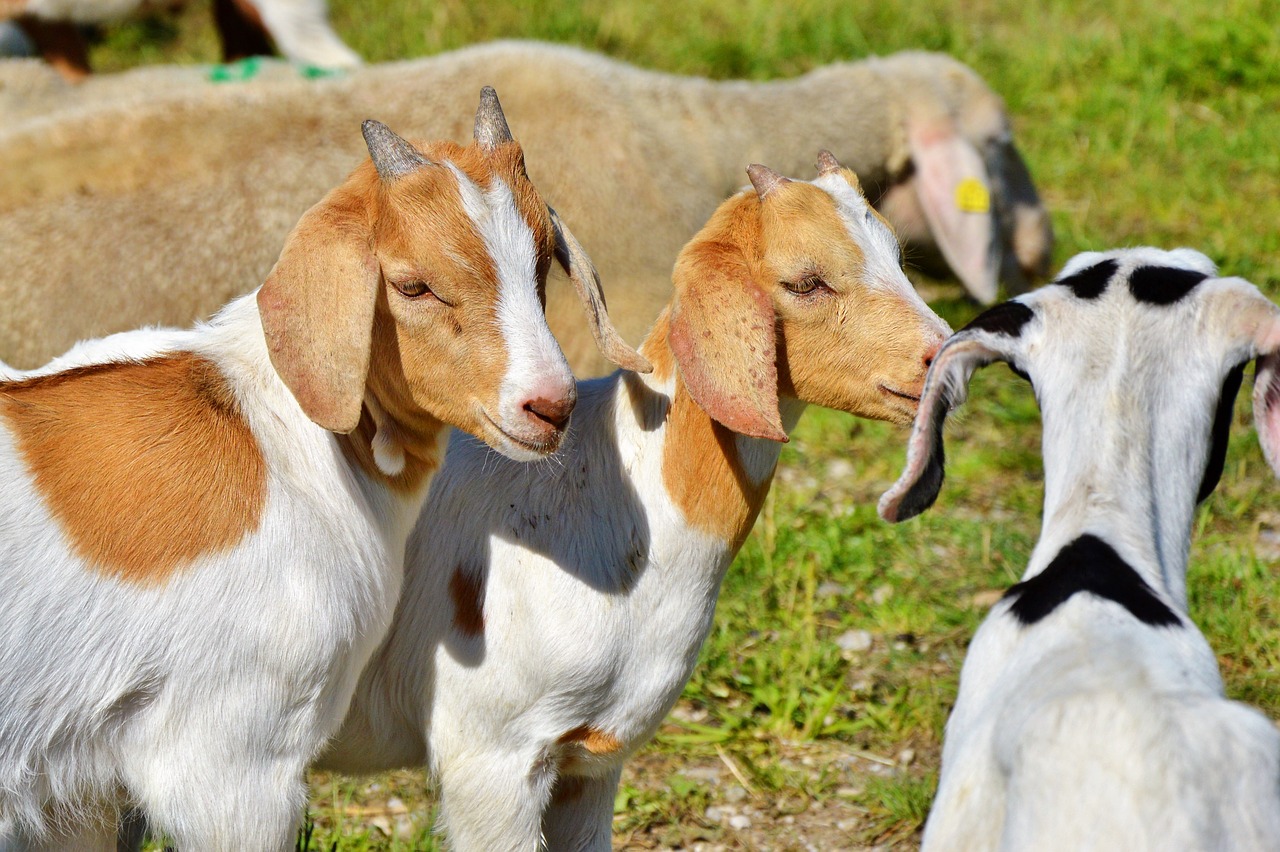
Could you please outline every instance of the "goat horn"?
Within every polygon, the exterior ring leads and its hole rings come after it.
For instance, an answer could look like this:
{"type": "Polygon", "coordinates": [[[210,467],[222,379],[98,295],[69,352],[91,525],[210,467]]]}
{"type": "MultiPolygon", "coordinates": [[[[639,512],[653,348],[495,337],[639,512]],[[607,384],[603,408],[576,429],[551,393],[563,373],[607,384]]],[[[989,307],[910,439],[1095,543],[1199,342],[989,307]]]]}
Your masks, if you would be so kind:
{"type": "Polygon", "coordinates": [[[486,85],[481,92],[480,103],[476,114],[473,135],[476,142],[487,152],[502,144],[514,141],[495,89],[486,85]]]}
{"type": "Polygon", "coordinates": [[[372,160],[381,179],[385,181],[395,180],[430,163],[414,146],[393,132],[383,123],[370,119],[362,123],[362,134],[365,140],[372,160]]]}
{"type": "Polygon", "coordinates": [[[781,184],[792,182],[787,178],[764,165],[753,164],[748,167],[747,172],[753,186],[757,193],[758,197],[762,200],[781,184]]]}
{"type": "Polygon", "coordinates": [[[820,176],[824,176],[830,174],[838,172],[843,168],[841,163],[837,159],[829,150],[823,149],[818,152],[816,165],[820,176]]]}

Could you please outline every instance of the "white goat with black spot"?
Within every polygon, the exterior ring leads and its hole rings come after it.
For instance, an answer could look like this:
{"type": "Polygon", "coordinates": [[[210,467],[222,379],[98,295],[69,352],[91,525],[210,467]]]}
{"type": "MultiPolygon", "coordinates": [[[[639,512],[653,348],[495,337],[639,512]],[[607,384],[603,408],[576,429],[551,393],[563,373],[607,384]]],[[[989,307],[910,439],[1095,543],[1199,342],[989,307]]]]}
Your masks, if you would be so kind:
{"type": "Polygon", "coordinates": [[[1077,255],[1053,285],[993,308],[950,339],[931,366],[902,477],[880,502],[881,516],[895,522],[921,513],[934,502],[943,479],[942,426],[949,407],[963,400],[974,369],[1001,359],[1032,382],[1044,421],[1045,504],[1041,536],[1024,577],[993,609],[975,636],[962,671],[959,697],[948,724],[938,794],[925,830],[925,850],[1165,850],[1280,849],[1280,733],[1262,713],[1225,699],[1215,655],[1186,612],[1185,574],[1195,504],[1212,492],[1222,471],[1233,403],[1246,361],[1258,358],[1254,413],[1266,458],[1280,474],[1280,309],[1241,278],[1217,278],[1215,266],[1197,251],[1141,249],[1077,255]]]}

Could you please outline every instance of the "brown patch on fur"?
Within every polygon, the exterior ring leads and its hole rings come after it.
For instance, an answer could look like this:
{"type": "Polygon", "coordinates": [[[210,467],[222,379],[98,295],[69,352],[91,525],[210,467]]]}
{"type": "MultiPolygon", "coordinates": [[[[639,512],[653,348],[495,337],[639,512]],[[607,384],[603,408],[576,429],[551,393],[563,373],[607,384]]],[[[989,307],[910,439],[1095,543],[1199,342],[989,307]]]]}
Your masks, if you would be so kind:
{"type": "Polygon", "coordinates": [[[212,363],[191,353],[176,353],[147,360],[81,367],[42,377],[0,384],[0,410],[46,504],[66,535],[74,552],[97,570],[134,583],[160,583],[202,555],[230,549],[258,528],[266,497],[267,464],[224,377],[212,363]]]}
{"type": "Polygon", "coordinates": [[[483,634],[485,625],[484,610],[485,589],[481,578],[459,565],[450,578],[449,591],[454,608],[453,624],[457,631],[466,637],[476,637],[483,634]]]}
{"type": "Polygon", "coordinates": [[[222,47],[223,62],[230,62],[253,56],[270,56],[273,52],[269,33],[257,8],[245,0],[214,0],[214,16],[222,47]]]}
{"type": "MultiPolygon", "coordinates": [[[[21,16],[15,21],[31,40],[42,57],[47,62],[69,83],[78,83],[91,73],[86,42],[75,24],[65,21],[49,21],[31,16],[21,16]]],[[[5,5],[0,4],[0,19],[7,18],[5,5]]]]}
{"type": "Polygon", "coordinates": [[[667,436],[663,449],[663,482],[672,499],[693,527],[728,542],[736,551],[752,527],[772,481],[772,476],[767,476],[759,483],[752,482],[743,467],[734,432],[712,419],[698,406],[682,383],[678,383],[674,400],[667,418],[667,436]]]}
{"type": "Polygon", "coordinates": [[[614,754],[622,750],[623,744],[615,735],[589,725],[581,725],[568,731],[560,736],[556,743],[560,745],[579,745],[592,755],[602,756],[614,754]]]}

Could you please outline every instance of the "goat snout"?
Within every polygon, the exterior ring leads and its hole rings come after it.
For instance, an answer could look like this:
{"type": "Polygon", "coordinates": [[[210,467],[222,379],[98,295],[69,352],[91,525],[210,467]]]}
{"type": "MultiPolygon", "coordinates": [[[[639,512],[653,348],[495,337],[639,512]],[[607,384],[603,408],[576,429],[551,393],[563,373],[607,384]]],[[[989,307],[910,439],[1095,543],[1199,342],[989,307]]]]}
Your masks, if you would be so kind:
{"type": "Polygon", "coordinates": [[[522,408],[528,419],[533,425],[546,424],[556,430],[563,430],[566,426],[570,416],[576,404],[576,394],[572,389],[567,393],[552,397],[536,396],[525,401],[522,408]]]}

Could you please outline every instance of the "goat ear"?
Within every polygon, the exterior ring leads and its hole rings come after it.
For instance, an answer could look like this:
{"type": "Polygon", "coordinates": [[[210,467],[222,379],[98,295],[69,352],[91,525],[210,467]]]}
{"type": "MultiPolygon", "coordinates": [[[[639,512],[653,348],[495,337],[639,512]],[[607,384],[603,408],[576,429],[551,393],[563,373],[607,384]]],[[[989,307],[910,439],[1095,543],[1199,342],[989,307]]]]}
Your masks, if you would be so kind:
{"type": "Polygon", "coordinates": [[[913,125],[908,131],[908,144],[917,175],[916,187],[923,214],[944,258],[972,296],[983,304],[990,304],[997,299],[1000,258],[994,214],[991,208],[991,182],[981,154],[948,123],[935,121],[913,125]]]}
{"type": "Polygon", "coordinates": [[[966,400],[969,380],[978,368],[1000,360],[1016,365],[1023,348],[1020,341],[1021,329],[1034,317],[1029,307],[1011,300],[986,311],[945,343],[929,368],[917,413],[908,443],[906,466],[898,480],[881,498],[878,505],[879,514],[886,521],[899,522],[919,515],[932,506],[938,496],[944,477],[943,427],[949,410],[966,400]]]}
{"type": "Polygon", "coordinates": [[[1269,345],[1257,359],[1253,403],[1255,426],[1266,460],[1276,475],[1280,477],[1280,318],[1272,323],[1269,345]]]}
{"type": "Polygon", "coordinates": [[[283,252],[256,296],[271,363],[308,417],[332,432],[347,433],[357,428],[369,366],[374,307],[381,275],[364,227],[352,202],[340,187],[304,214],[286,240],[283,252]]]}
{"type": "Polygon", "coordinates": [[[624,369],[644,373],[652,372],[652,364],[624,341],[613,326],[609,317],[598,273],[589,257],[554,209],[547,206],[554,234],[556,258],[571,280],[586,310],[593,336],[601,352],[608,360],[624,369]]]}
{"type": "Polygon", "coordinates": [[[671,316],[668,341],[678,365],[682,379],[694,400],[710,417],[732,430],[745,435],[784,442],[788,440],[781,422],[778,395],[776,320],[771,300],[753,281],[746,259],[737,245],[705,240],[692,242],[679,256],[672,276],[677,298],[671,316]]]}

